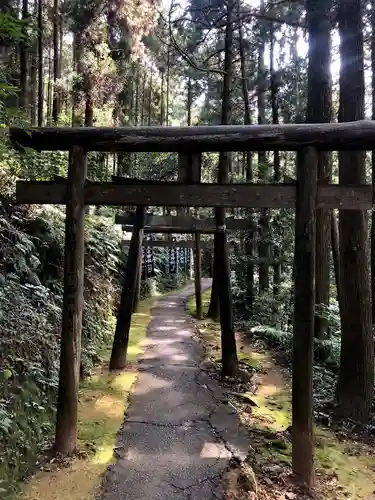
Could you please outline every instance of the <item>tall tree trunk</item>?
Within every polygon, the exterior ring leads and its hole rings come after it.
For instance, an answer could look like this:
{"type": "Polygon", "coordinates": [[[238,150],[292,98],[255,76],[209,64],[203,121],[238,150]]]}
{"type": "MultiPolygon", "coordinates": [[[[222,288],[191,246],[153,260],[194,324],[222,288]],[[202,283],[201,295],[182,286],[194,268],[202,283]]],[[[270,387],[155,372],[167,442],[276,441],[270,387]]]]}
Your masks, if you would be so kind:
{"type": "Polygon", "coordinates": [[[160,104],[160,125],[162,126],[164,123],[165,112],[164,105],[164,90],[165,76],[165,72],[164,68],[161,68],[161,85],[160,104]]]}
{"type": "Polygon", "coordinates": [[[142,85],[141,92],[140,111],[140,124],[141,126],[144,125],[145,109],[145,99],[146,79],[146,74],[143,70],[142,72],[142,85]]]}
{"type": "MultiPolygon", "coordinates": [[[[246,280],[247,284],[246,289],[246,304],[251,313],[253,309],[254,297],[254,265],[250,262],[252,258],[253,260],[254,248],[253,242],[254,236],[253,228],[247,232],[245,245],[247,261],[246,266],[246,280]]],[[[248,81],[247,77],[244,45],[243,28],[241,22],[238,29],[239,39],[239,45],[241,68],[241,79],[244,104],[244,125],[251,125],[251,111],[249,97],[248,81]]],[[[252,151],[247,151],[245,154],[245,173],[246,181],[250,183],[253,181],[252,151]]],[[[240,16],[240,3],[238,0],[237,4],[238,16],[240,16]]],[[[249,216],[250,218],[252,215],[252,211],[250,211],[249,216]]]]}
{"type": "Polygon", "coordinates": [[[43,126],[44,104],[44,86],[43,63],[43,0],[38,0],[38,15],[37,26],[38,34],[37,32],[38,44],[38,125],[39,127],[43,126]]]}
{"type": "MultiPolygon", "coordinates": [[[[237,371],[238,363],[234,331],[230,271],[227,238],[225,226],[225,209],[220,207],[215,209],[215,214],[217,230],[215,242],[215,253],[217,253],[217,263],[221,264],[216,270],[218,277],[220,312],[221,334],[222,364],[222,376],[233,376],[237,371]]],[[[225,125],[230,124],[231,118],[231,94],[233,71],[233,0],[228,0],[227,5],[227,13],[225,43],[224,75],[222,99],[221,125],[225,125]]],[[[219,156],[218,177],[219,184],[227,184],[229,179],[229,152],[220,152],[219,156]]]]}
{"type": "Polygon", "coordinates": [[[191,126],[191,119],[192,113],[191,115],[192,109],[193,96],[192,93],[192,85],[191,78],[188,78],[187,87],[187,125],[190,126],[191,126]]]}
{"type": "MultiPolygon", "coordinates": [[[[371,58],[372,80],[372,120],[375,120],[375,0],[372,0],[371,5],[371,25],[372,29],[371,40],[371,58]]],[[[375,324],[375,216],[373,210],[371,218],[371,278],[372,300],[372,323],[375,324]]],[[[374,190],[375,182],[375,148],[372,152],[372,185],[374,190]]],[[[375,203],[375,198],[373,200],[373,206],[375,203]]],[[[373,190],[373,198],[374,198],[374,192],[373,190]]]]}
{"type": "Polygon", "coordinates": [[[136,76],[135,87],[134,100],[135,98],[134,107],[134,119],[133,121],[135,126],[137,127],[139,123],[139,110],[140,90],[140,66],[139,62],[137,62],[136,67],[136,76]]]}
{"type": "Polygon", "coordinates": [[[88,69],[84,75],[85,83],[85,114],[84,123],[86,127],[93,127],[94,115],[93,101],[92,90],[93,92],[92,83],[92,76],[88,69]]]}
{"type": "MultiPolygon", "coordinates": [[[[275,69],[274,66],[274,28],[272,24],[270,35],[270,79],[271,97],[272,119],[272,124],[279,124],[278,102],[277,98],[278,88],[275,69]]],[[[273,250],[273,256],[276,262],[274,265],[273,288],[273,292],[275,296],[278,295],[281,282],[281,263],[277,261],[281,255],[280,248],[276,245],[273,250]]],[[[274,180],[277,184],[281,181],[280,160],[280,152],[277,150],[274,151],[274,180]]]]}
{"type": "Polygon", "coordinates": [[[148,112],[148,125],[150,126],[152,123],[152,95],[153,97],[152,89],[153,82],[152,73],[152,69],[151,71],[149,87],[149,93],[148,112]]]}
{"type": "MultiPolygon", "coordinates": [[[[262,21],[260,21],[260,37],[258,47],[258,80],[259,84],[258,95],[258,124],[265,124],[266,121],[265,116],[265,94],[267,82],[266,79],[266,72],[264,62],[265,41],[266,32],[262,21]]],[[[269,259],[270,245],[268,241],[269,237],[269,211],[262,208],[259,220],[259,231],[260,235],[259,248],[259,257],[262,259],[269,259]]],[[[269,287],[269,264],[265,262],[259,265],[259,289],[260,293],[265,292],[269,287]]],[[[265,151],[260,151],[258,154],[258,162],[259,178],[260,182],[268,182],[268,163],[265,151]]],[[[264,10],[264,0],[261,0],[260,9],[261,14],[264,10]]]]}
{"type": "Polygon", "coordinates": [[[61,78],[61,65],[59,45],[60,31],[60,22],[61,24],[59,5],[59,0],[54,0],[53,23],[53,52],[54,56],[53,65],[53,102],[52,117],[55,124],[58,122],[60,109],[60,99],[59,92],[57,88],[57,80],[61,78]]]}
{"type": "MultiPolygon", "coordinates": [[[[308,90],[308,97],[306,119],[308,123],[331,122],[331,71],[330,64],[331,34],[330,36],[331,26],[330,17],[332,4],[330,0],[307,0],[306,4],[307,14],[307,21],[309,36],[308,90]]],[[[331,218],[330,209],[318,209],[316,215],[316,272],[315,305],[316,309],[315,320],[315,338],[323,338],[327,335],[328,321],[319,309],[323,306],[327,307],[329,303],[330,246],[331,218]]],[[[321,151],[319,155],[318,166],[318,182],[328,182],[331,176],[330,153],[321,151]]]]}
{"type": "Polygon", "coordinates": [[[170,95],[170,52],[168,49],[167,59],[167,63],[166,84],[166,103],[165,118],[166,126],[170,125],[169,124],[169,115],[170,95]]]}
{"type": "MultiPolygon", "coordinates": [[[[73,83],[72,102],[72,126],[79,126],[83,125],[83,121],[82,117],[80,97],[82,86],[81,79],[85,79],[82,64],[83,52],[83,48],[82,33],[77,31],[74,33],[73,48],[73,70],[77,73],[78,79],[73,83]]],[[[84,86],[86,83],[84,80],[84,86]]]]}
{"type": "MultiPolygon", "coordinates": [[[[30,72],[29,98],[30,108],[30,118],[32,127],[37,125],[37,100],[38,78],[38,70],[37,66],[38,64],[37,47],[37,43],[34,39],[31,51],[30,72]]],[[[36,10],[37,13],[37,7],[36,10]]]]}
{"type": "Polygon", "coordinates": [[[332,258],[334,267],[336,283],[337,294],[337,298],[339,306],[340,314],[343,309],[342,305],[341,292],[340,263],[339,238],[339,233],[338,222],[335,210],[331,210],[331,238],[332,258]]]}
{"type": "Polygon", "coordinates": [[[51,54],[51,45],[49,45],[48,50],[48,70],[47,91],[47,97],[46,101],[47,105],[46,113],[47,117],[47,124],[49,127],[51,123],[52,113],[52,109],[53,91],[52,87],[53,79],[53,66],[51,54]]]}
{"type": "Polygon", "coordinates": [[[20,46],[20,106],[25,108],[28,104],[28,89],[27,85],[28,77],[28,46],[27,33],[28,9],[28,0],[22,0],[22,19],[25,23],[23,30],[23,34],[25,38],[21,41],[20,46]]]}
{"type": "MultiPolygon", "coordinates": [[[[340,252],[342,292],[342,328],[340,369],[337,390],[338,413],[361,422],[366,422],[370,414],[372,402],[374,375],[374,347],[372,333],[372,328],[369,275],[368,268],[367,217],[363,210],[341,210],[339,230],[340,234],[340,252]]],[[[362,0],[340,0],[339,11],[340,56],[341,60],[340,73],[340,99],[339,122],[364,119],[364,82],[363,49],[362,0]]],[[[366,183],[364,153],[356,151],[346,151],[339,154],[339,180],[342,185],[362,184],[366,183]]]]}

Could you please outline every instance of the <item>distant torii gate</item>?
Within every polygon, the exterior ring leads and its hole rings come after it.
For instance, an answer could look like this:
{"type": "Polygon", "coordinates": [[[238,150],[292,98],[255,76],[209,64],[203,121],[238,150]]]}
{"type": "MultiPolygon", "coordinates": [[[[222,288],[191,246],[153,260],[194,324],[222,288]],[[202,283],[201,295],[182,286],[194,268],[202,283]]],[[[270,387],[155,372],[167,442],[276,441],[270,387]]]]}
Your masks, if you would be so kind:
{"type": "MultiPolygon", "coordinates": [[[[201,267],[201,255],[202,243],[200,239],[201,233],[206,234],[215,234],[217,230],[215,219],[211,218],[200,219],[189,216],[163,216],[146,214],[144,230],[145,233],[163,233],[165,234],[182,233],[195,235],[194,256],[194,275],[196,306],[196,315],[198,319],[202,319],[202,301],[201,278],[202,274],[201,267]]],[[[117,214],[115,217],[115,224],[121,224],[124,231],[133,231],[136,220],[136,214],[132,212],[125,214],[117,214]]],[[[254,223],[251,218],[241,219],[237,219],[232,217],[227,219],[227,229],[236,230],[254,228],[254,223]]],[[[141,258],[138,265],[137,284],[135,288],[135,293],[133,310],[136,310],[139,299],[139,295],[140,289],[139,285],[141,269],[141,258]]],[[[172,243],[170,241],[165,243],[172,243]]]]}
{"type": "MultiPolygon", "coordinates": [[[[11,128],[10,137],[15,147],[26,147],[41,151],[65,150],[70,152],[67,182],[17,181],[17,204],[66,204],[66,225],[63,316],[61,347],[61,362],[56,433],[56,448],[61,452],[71,452],[75,447],[76,440],[79,367],[83,296],[84,205],[117,205],[197,207],[296,208],[295,237],[295,286],[293,348],[292,452],[293,471],[308,484],[312,482],[313,470],[312,381],[314,318],[315,240],[315,209],[323,207],[350,210],[371,209],[373,204],[373,187],[366,185],[317,185],[317,150],[372,150],[375,142],[375,122],[364,121],[348,123],[281,125],[176,127],[108,128],[49,128],[31,129],[11,128]],[[91,182],[86,179],[87,151],[128,152],[178,152],[187,165],[200,162],[201,153],[208,151],[252,151],[276,150],[298,151],[296,184],[193,184],[187,181],[182,184],[133,180],[105,182],[91,182]]],[[[216,229],[225,233],[227,227],[221,226],[216,229]]]]}

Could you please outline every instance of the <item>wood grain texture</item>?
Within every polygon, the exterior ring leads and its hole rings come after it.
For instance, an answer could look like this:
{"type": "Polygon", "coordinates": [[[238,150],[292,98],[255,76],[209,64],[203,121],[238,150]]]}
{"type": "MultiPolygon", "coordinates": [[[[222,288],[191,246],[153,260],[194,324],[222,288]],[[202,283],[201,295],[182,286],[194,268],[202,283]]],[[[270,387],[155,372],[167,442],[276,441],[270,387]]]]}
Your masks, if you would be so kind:
{"type": "MultiPolygon", "coordinates": [[[[91,127],[27,128],[11,127],[9,135],[14,147],[20,149],[26,147],[41,151],[68,151],[76,144],[88,151],[115,151],[138,152],[146,151],[159,152],[184,152],[189,153],[211,151],[285,150],[290,151],[297,150],[310,145],[320,150],[372,150],[375,139],[375,122],[368,120],[350,122],[336,123],[257,125],[178,127],[139,127],[111,128],[91,127]]],[[[310,168],[306,164],[304,168],[310,168]]]]}
{"type": "MultiPolygon", "coordinates": [[[[296,186],[291,184],[235,184],[221,185],[217,184],[181,185],[174,183],[151,183],[143,182],[128,184],[122,184],[107,182],[85,182],[85,205],[110,205],[117,206],[132,205],[201,207],[284,208],[295,208],[296,198],[296,186]]],[[[316,208],[324,207],[351,210],[367,210],[372,208],[372,189],[371,185],[344,186],[340,185],[321,185],[317,187],[316,208]]],[[[66,190],[65,183],[50,181],[16,181],[16,203],[21,204],[64,204],[66,200],[66,190]]]]}

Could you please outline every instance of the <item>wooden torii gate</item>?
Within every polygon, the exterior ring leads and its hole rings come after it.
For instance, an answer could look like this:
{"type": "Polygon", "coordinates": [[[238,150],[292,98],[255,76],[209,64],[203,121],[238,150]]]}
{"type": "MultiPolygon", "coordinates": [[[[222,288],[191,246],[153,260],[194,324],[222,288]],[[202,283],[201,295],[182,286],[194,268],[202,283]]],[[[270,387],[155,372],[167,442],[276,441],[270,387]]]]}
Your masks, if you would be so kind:
{"type": "Polygon", "coordinates": [[[17,202],[21,204],[66,204],[66,225],[63,316],[61,344],[61,365],[66,373],[60,375],[56,443],[61,451],[70,450],[76,438],[80,344],[82,322],[84,227],[85,205],[118,205],[193,207],[291,208],[296,210],[295,227],[295,287],[293,344],[292,457],[293,471],[310,485],[313,477],[312,378],[314,321],[315,239],[315,209],[323,207],[350,210],[371,209],[373,204],[373,187],[366,185],[317,185],[317,150],[372,150],[375,140],[375,122],[363,121],[348,123],[281,125],[179,127],[106,128],[72,128],[10,129],[10,137],[15,147],[26,147],[41,151],[65,150],[70,152],[67,181],[61,182],[17,181],[17,202]],[[298,151],[296,184],[203,184],[139,181],[90,182],[87,178],[87,151],[128,152],[179,152],[187,164],[200,161],[200,153],[208,151],[253,151],[276,150],[298,151]]]}
{"type": "MultiPolygon", "coordinates": [[[[202,319],[202,301],[201,278],[202,274],[201,265],[202,258],[201,254],[202,244],[200,237],[201,233],[206,234],[215,234],[217,230],[215,219],[211,218],[198,219],[190,216],[162,216],[146,214],[145,219],[144,233],[160,233],[165,234],[182,233],[195,235],[195,244],[191,246],[194,250],[194,274],[196,309],[196,315],[198,319],[202,319]]],[[[124,231],[133,231],[136,220],[136,213],[129,213],[127,214],[117,214],[115,217],[115,224],[121,224],[124,231]]],[[[254,227],[254,221],[250,218],[237,219],[233,217],[227,219],[227,230],[238,230],[252,228],[254,227]]],[[[137,284],[135,285],[134,310],[136,310],[139,299],[141,267],[141,257],[138,264],[137,284]]],[[[165,243],[173,242],[170,240],[165,243]]],[[[175,246],[180,247],[177,243],[175,246]]]]}

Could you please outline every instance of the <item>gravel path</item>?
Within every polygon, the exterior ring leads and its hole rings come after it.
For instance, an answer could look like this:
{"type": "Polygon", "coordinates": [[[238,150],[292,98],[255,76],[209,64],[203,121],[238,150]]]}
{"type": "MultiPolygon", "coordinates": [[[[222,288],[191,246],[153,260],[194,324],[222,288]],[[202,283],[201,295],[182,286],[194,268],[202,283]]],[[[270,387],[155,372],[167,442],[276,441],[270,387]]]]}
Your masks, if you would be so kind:
{"type": "MultiPolygon", "coordinates": [[[[102,500],[207,500],[224,498],[220,477],[232,457],[244,459],[249,448],[248,434],[240,425],[231,407],[223,402],[224,394],[217,384],[201,367],[203,350],[194,339],[194,324],[185,312],[185,301],[193,292],[193,287],[189,286],[179,292],[160,299],[153,311],[153,318],[149,325],[146,350],[139,363],[139,376],[123,426],[118,436],[117,452],[117,463],[108,470],[102,500]]],[[[210,285],[210,280],[203,280],[204,289],[210,285]]]]}

